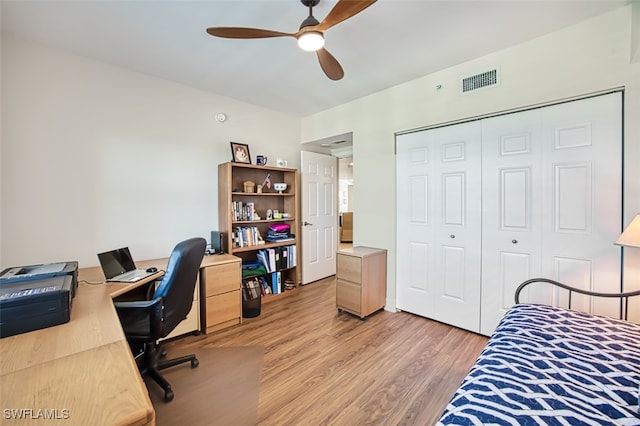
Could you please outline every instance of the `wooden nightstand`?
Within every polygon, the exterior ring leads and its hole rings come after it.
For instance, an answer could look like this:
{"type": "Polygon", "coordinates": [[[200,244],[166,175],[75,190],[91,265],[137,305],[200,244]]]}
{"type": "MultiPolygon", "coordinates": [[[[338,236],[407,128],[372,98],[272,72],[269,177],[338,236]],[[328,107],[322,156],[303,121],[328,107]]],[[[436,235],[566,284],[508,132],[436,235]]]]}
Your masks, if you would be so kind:
{"type": "Polygon", "coordinates": [[[387,250],[381,249],[359,246],[348,249],[344,249],[337,252],[337,268],[336,303],[338,310],[349,312],[363,318],[384,307],[386,302],[387,250]]]}

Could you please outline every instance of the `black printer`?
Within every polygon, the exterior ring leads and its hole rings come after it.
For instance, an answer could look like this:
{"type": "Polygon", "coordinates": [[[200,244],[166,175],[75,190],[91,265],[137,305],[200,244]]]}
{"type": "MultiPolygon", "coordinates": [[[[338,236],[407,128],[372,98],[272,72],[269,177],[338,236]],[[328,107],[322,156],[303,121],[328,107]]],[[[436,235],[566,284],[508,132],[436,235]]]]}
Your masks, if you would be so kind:
{"type": "Polygon", "coordinates": [[[60,262],[44,264],[39,264],[11,267],[0,272],[0,287],[6,284],[26,281],[37,280],[54,277],[69,275],[72,277],[71,295],[74,298],[77,287],[78,261],[70,261],[68,262],[60,262]]]}
{"type": "Polygon", "coordinates": [[[0,337],[6,337],[35,330],[65,323],[70,320],[70,314],[73,283],[73,275],[64,275],[46,278],[6,283],[0,283],[0,337]]]}

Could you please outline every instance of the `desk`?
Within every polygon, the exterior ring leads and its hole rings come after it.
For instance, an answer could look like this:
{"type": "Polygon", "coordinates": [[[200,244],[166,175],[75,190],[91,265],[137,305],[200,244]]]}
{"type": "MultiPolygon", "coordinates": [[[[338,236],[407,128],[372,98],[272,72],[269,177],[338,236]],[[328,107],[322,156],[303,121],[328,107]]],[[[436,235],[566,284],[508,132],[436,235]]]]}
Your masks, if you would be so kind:
{"type": "MultiPolygon", "coordinates": [[[[155,425],[155,413],[145,385],[139,373],[120,324],[112,299],[163,276],[160,271],[136,283],[110,283],[94,285],[80,283],[72,305],[70,322],[64,324],[0,339],[0,423],[4,425],[41,425],[49,423],[45,419],[65,425],[155,425]],[[24,418],[15,418],[20,413],[24,418]]],[[[212,266],[241,261],[236,257],[227,255],[204,256],[200,271],[212,266]]],[[[79,269],[79,279],[91,282],[104,282],[101,267],[79,269]]],[[[166,266],[168,258],[137,262],[140,268],[154,266],[161,270],[166,266]]]]}
{"type": "MultiPolygon", "coordinates": [[[[155,425],[155,413],[144,384],[131,353],[112,302],[112,292],[121,294],[129,289],[126,284],[92,285],[81,283],[72,304],[70,321],[64,324],[0,339],[0,399],[2,406],[2,424],[14,424],[18,425],[45,424],[47,418],[65,425],[155,425]],[[21,414],[23,419],[15,417],[21,414]]],[[[138,286],[162,276],[159,272],[133,286],[138,286]]]]}

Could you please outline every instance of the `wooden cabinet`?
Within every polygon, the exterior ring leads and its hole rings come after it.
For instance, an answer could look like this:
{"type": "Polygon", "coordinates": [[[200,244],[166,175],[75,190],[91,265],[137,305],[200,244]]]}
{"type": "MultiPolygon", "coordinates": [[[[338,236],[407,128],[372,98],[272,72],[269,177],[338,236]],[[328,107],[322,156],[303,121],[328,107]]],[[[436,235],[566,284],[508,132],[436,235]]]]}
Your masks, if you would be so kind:
{"type": "Polygon", "coordinates": [[[207,333],[215,331],[242,323],[241,305],[242,301],[241,290],[241,259],[230,254],[205,256],[200,271],[200,286],[202,330],[207,333]]]}
{"type": "Polygon", "coordinates": [[[384,307],[386,302],[387,250],[358,246],[338,251],[337,256],[336,304],[338,309],[346,311],[363,318],[384,307]]]}
{"type": "Polygon", "coordinates": [[[177,336],[190,333],[196,333],[200,331],[200,318],[199,295],[200,291],[199,284],[199,278],[196,282],[193,298],[192,307],[187,316],[183,321],[179,323],[176,327],[165,339],[170,339],[177,336]]]}
{"type": "MultiPolygon", "coordinates": [[[[197,334],[201,330],[200,313],[200,308],[199,304],[200,298],[200,280],[196,279],[191,309],[184,320],[180,322],[172,332],[164,338],[159,340],[164,340],[171,339],[178,336],[193,333],[197,334]]],[[[141,269],[145,269],[151,267],[155,267],[161,270],[165,269],[168,261],[167,257],[159,259],[136,261],[136,266],[141,269]]],[[[147,297],[146,292],[146,285],[144,288],[144,292],[139,293],[140,290],[133,290],[127,293],[129,299],[131,294],[135,294],[139,297],[143,299],[147,297]]],[[[156,287],[160,284],[162,278],[157,278],[159,279],[152,284],[156,287]]],[[[129,300],[125,298],[124,300],[129,300]]]]}
{"type": "Polygon", "coordinates": [[[225,234],[226,247],[229,253],[240,258],[245,262],[255,262],[259,260],[257,255],[259,250],[274,249],[275,253],[286,250],[288,254],[296,253],[287,257],[287,264],[281,263],[276,266],[276,275],[266,274],[268,282],[279,275],[282,289],[285,282],[293,283],[296,288],[299,282],[298,269],[300,251],[296,248],[299,241],[299,208],[297,196],[298,182],[298,169],[261,166],[237,163],[223,163],[218,166],[218,185],[219,231],[225,234]],[[289,224],[289,239],[280,241],[268,241],[268,230],[274,224],[289,224]],[[282,191],[275,191],[274,183],[287,183],[287,188],[282,191]],[[258,186],[264,184],[268,175],[272,187],[263,186],[258,193],[258,186]]]}

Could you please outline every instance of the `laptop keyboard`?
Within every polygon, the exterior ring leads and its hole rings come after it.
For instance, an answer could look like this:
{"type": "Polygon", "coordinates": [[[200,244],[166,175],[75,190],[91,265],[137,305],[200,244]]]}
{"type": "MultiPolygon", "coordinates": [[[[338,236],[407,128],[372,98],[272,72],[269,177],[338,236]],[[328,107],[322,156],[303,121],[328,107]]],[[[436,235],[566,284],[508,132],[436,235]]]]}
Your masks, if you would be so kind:
{"type": "Polygon", "coordinates": [[[139,271],[137,271],[133,270],[135,271],[130,271],[118,277],[119,279],[123,280],[127,280],[131,279],[135,277],[139,274],[139,271]]]}

